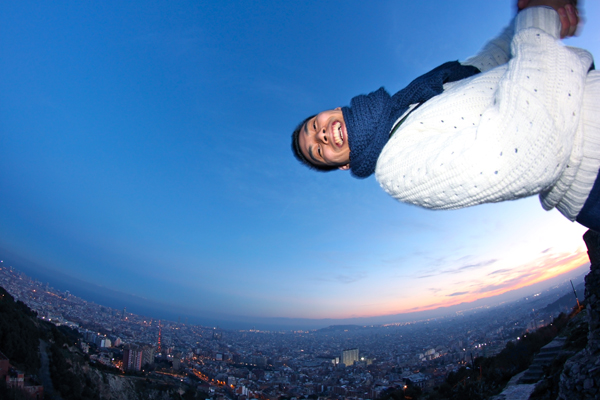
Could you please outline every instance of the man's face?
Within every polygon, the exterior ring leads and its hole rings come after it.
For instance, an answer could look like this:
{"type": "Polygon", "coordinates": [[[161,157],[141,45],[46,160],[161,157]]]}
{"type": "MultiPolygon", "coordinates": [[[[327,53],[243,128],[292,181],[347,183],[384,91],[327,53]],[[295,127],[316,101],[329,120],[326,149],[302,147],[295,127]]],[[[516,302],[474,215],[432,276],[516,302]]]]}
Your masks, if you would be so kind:
{"type": "Polygon", "coordinates": [[[347,132],[341,108],[322,112],[307,121],[300,132],[298,138],[300,150],[307,160],[316,165],[323,165],[339,167],[339,169],[349,169],[350,155],[347,132]]]}

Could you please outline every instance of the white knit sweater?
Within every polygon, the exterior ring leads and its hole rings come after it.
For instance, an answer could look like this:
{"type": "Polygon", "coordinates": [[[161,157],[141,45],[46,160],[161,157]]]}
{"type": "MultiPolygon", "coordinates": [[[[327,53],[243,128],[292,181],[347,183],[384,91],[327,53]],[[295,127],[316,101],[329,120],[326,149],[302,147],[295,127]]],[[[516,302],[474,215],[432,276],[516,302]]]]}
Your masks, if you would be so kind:
{"type": "Polygon", "coordinates": [[[587,51],[563,46],[559,39],[561,27],[557,12],[545,7],[533,7],[519,13],[511,25],[498,37],[487,44],[481,52],[463,63],[476,66],[483,72],[464,80],[445,85],[445,91],[425,103],[407,118],[383,149],[376,166],[376,177],[383,189],[398,200],[433,209],[454,209],[483,203],[504,201],[539,194],[544,208],[548,210],[557,207],[567,218],[574,220],[585,202],[600,168],[600,73],[593,71],[587,74],[593,59],[587,51]]]}

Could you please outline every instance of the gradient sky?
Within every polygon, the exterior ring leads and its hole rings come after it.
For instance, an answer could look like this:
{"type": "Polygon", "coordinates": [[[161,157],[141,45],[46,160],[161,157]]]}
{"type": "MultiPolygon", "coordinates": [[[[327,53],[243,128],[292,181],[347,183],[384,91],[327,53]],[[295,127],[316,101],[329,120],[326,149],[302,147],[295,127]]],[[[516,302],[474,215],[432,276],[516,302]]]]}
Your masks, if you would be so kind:
{"type": "MultiPolygon", "coordinates": [[[[358,181],[346,173],[316,174],[299,165],[290,152],[290,133],[301,119],[320,110],[347,105],[352,97],[384,86],[393,93],[419,75],[444,62],[471,56],[508,23],[514,13],[513,1],[422,1],[190,2],[156,1],[2,2],[0,8],[0,256],[117,292],[122,292],[194,314],[265,317],[341,318],[399,313],[474,300],[537,282],[575,268],[587,261],[581,236],[585,229],[564,219],[557,211],[544,212],[536,198],[453,211],[429,211],[396,202],[381,190],[373,177],[358,181]]],[[[585,2],[586,23],[580,37],[566,41],[600,55],[599,1],[585,2]]]]}

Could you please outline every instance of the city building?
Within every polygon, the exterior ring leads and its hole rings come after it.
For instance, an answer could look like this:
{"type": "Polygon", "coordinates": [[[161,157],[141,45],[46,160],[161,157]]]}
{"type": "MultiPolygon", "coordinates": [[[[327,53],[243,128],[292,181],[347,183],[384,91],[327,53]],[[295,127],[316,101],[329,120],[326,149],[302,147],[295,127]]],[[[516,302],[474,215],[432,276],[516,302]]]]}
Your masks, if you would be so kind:
{"type": "Polygon", "coordinates": [[[129,346],[123,350],[123,369],[127,371],[127,370],[134,371],[140,371],[142,365],[143,353],[142,349],[136,346],[129,346]]]}
{"type": "Polygon", "coordinates": [[[343,350],[342,355],[342,363],[346,366],[351,366],[355,364],[353,363],[359,360],[359,349],[357,348],[353,348],[355,349],[351,349],[343,350]]]}
{"type": "Polygon", "coordinates": [[[149,365],[154,365],[155,347],[150,345],[149,345],[147,345],[142,348],[142,366],[149,365]]]}

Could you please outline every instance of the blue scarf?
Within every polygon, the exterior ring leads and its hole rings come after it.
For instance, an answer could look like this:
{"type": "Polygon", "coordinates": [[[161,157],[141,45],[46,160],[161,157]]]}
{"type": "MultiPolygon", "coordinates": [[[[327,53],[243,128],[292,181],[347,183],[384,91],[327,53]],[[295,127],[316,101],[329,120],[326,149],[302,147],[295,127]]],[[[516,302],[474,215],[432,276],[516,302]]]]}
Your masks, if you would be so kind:
{"type": "Polygon", "coordinates": [[[358,95],[351,100],[350,107],[343,107],[342,111],[348,134],[348,142],[350,149],[350,168],[353,175],[358,178],[365,178],[374,173],[377,160],[383,148],[389,139],[390,133],[394,123],[403,115],[411,104],[420,104],[443,92],[443,84],[467,78],[480,72],[475,66],[462,66],[457,60],[440,65],[436,68],[412,81],[408,86],[391,96],[383,87],[367,95],[358,95]]]}

